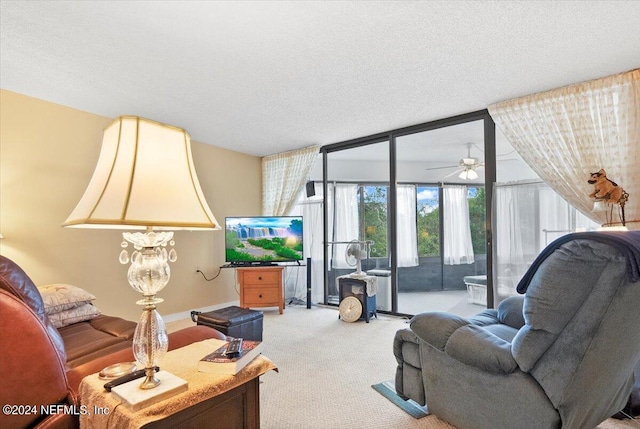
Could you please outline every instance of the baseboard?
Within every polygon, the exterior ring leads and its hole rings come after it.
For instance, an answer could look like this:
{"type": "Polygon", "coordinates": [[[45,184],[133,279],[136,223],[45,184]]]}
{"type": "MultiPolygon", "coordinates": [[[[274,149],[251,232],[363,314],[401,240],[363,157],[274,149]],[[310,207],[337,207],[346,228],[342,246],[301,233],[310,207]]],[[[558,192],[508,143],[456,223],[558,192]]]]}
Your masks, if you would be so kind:
{"type": "Polygon", "coordinates": [[[232,302],[223,303],[205,307],[192,309],[187,311],[166,315],[162,316],[165,323],[175,322],[176,321],[189,318],[191,317],[191,311],[195,310],[203,312],[207,312],[235,305],[235,306],[239,306],[239,301],[230,301],[232,302]]]}

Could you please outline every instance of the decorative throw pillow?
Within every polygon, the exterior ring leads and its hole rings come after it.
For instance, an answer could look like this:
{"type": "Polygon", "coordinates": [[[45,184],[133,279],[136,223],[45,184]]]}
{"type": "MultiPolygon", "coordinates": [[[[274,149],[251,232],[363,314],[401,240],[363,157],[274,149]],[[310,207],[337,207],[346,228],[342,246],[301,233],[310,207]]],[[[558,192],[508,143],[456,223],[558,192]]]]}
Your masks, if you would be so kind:
{"type": "Polygon", "coordinates": [[[45,314],[50,315],[66,310],[72,309],[88,303],[97,298],[95,296],[80,288],[72,285],[64,284],[52,284],[38,287],[45,306],[45,314]]]}
{"type": "Polygon", "coordinates": [[[48,317],[52,323],[57,329],[75,323],[92,319],[100,314],[100,312],[96,307],[89,303],[86,303],[74,308],[57,312],[57,313],[48,315],[48,317]]]}

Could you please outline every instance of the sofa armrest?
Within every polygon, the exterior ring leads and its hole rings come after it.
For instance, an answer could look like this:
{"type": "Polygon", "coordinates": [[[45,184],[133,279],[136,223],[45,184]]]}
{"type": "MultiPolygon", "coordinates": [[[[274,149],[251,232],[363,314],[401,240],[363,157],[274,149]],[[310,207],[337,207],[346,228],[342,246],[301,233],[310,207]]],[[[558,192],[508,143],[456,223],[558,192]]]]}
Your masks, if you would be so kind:
{"type": "Polygon", "coordinates": [[[99,372],[107,366],[118,363],[135,361],[131,347],[126,348],[128,349],[121,350],[85,363],[75,367],[67,372],[67,376],[69,391],[69,395],[70,401],[76,404],[80,404],[79,389],[80,383],[85,376],[99,372]]]}
{"type": "Polygon", "coordinates": [[[209,339],[216,339],[225,340],[226,336],[216,329],[203,325],[195,325],[169,334],[169,350],[173,350],[197,342],[209,339]]]}
{"type": "Polygon", "coordinates": [[[411,321],[410,326],[412,331],[421,339],[439,350],[444,351],[446,345],[451,335],[458,329],[463,326],[470,324],[469,320],[450,313],[442,312],[428,312],[416,315],[411,321]]]}
{"type": "Polygon", "coordinates": [[[518,366],[511,352],[511,344],[482,328],[474,325],[467,325],[456,330],[450,337],[445,348],[445,353],[457,360],[467,365],[472,366],[484,371],[496,374],[507,374],[513,372],[518,366]]]}

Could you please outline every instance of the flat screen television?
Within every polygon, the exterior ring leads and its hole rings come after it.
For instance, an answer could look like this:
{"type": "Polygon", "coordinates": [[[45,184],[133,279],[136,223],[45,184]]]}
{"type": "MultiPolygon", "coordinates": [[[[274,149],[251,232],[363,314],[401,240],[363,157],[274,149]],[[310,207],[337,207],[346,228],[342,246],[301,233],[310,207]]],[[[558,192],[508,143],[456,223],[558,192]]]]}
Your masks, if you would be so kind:
{"type": "Polygon", "coordinates": [[[303,216],[258,216],[256,217],[225,217],[225,244],[226,262],[236,265],[266,265],[278,262],[286,262],[301,261],[303,257],[303,216]]]}

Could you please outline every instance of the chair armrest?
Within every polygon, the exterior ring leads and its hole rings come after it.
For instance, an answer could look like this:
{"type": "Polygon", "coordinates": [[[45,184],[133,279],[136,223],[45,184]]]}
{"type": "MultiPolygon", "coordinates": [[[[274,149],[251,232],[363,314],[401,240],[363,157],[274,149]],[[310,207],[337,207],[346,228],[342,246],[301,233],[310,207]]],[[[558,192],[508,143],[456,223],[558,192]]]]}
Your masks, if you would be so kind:
{"type": "Polygon", "coordinates": [[[445,347],[445,353],[457,360],[467,365],[475,367],[483,371],[498,374],[507,374],[513,372],[518,366],[511,352],[511,344],[480,327],[473,325],[467,325],[456,330],[451,336],[445,347]]]}
{"type": "Polygon", "coordinates": [[[470,323],[479,326],[486,326],[500,323],[498,317],[498,313],[496,309],[485,309],[485,310],[469,318],[470,323]]]}
{"type": "Polygon", "coordinates": [[[412,330],[408,329],[402,329],[397,331],[394,337],[393,348],[393,352],[397,362],[400,366],[404,364],[403,347],[406,342],[412,343],[418,345],[418,337],[412,330]]]}
{"type": "Polygon", "coordinates": [[[523,309],[524,300],[524,296],[512,296],[502,301],[498,307],[498,318],[500,322],[516,329],[522,328],[525,324],[523,309]]]}
{"type": "Polygon", "coordinates": [[[421,339],[439,350],[444,351],[446,345],[449,338],[457,329],[470,323],[467,319],[455,315],[450,313],[442,312],[428,312],[416,315],[411,321],[410,326],[412,331],[421,339]]]}

